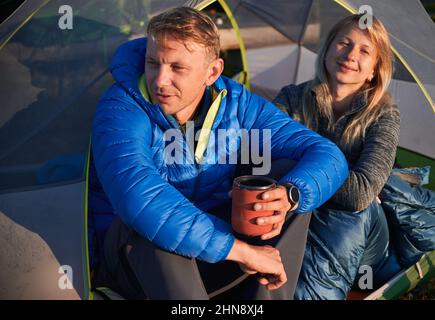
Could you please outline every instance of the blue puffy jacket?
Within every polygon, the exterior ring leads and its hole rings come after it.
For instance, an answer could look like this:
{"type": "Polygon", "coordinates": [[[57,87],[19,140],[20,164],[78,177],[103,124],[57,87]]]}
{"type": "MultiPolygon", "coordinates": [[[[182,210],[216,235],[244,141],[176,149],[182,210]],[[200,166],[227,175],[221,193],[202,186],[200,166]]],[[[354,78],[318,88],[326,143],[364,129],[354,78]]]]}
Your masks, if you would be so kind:
{"type": "MultiPolygon", "coordinates": [[[[229,200],[228,192],[231,188],[236,168],[236,164],[218,164],[218,157],[222,157],[223,153],[240,152],[240,138],[234,150],[222,148],[216,152],[215,159],[203,164],[169,164],[165,162],[163,152],[165,145],[163,135],[167,129],[179,129],[172,117],[164,114],[159,107],[146,101],[139,91],[138,80],[143,73],[147,39],[138,39],[126,43],[119,48],[113,60],[111,71],[116,83],[110,87],[100,100],[94,117],[92,135],[92,146],[95,169],[103,190],[98,190],[98,184],[94,185],[90,198],[98,198],[101,207],[102,193],[109,199],[114,212],[127,224],[158,246],[184,256],[195,257],[208,262],[216,262],[226,258],[234,242],[231,226],[226,222],[209,213],[215,207],[229,200]]],[[[335,193],[347,176],[348,170],[344,155],[333,143],[294,121],[268,101],[247,91],[245,87],[225,77],[221,77],[212,85],[216,92],[228,91],[222,101],[211,130],[217,135],[217,129],[271,129],[271,159],[291,158],[299,162],[280,182],[289,182],[299,187],[301,195],[297,213],[309,212],[323,203],[335,193]]],[[[194,159],[191,149],[185,146],[185,136],[178,143],[187,159],[194,159]]],[[[90,211],[99,213],[99,208],[90,203],[90,211]]]]}

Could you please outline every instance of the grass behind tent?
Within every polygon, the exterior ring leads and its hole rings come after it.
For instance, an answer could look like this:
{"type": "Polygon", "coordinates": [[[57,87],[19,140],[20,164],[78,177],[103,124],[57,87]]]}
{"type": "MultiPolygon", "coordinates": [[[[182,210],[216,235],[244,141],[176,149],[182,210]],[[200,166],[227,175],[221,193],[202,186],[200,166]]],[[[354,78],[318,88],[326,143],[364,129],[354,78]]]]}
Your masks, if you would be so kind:
{"type": "Polygon", "coordinates": [[[418,167],[429,166],[431,167],[431,171],[429,179],[429,184],[423,187],[435,190],[435,160],[402,148],[398,148],[396,157],[397,159],[397,163],[402,167],[418,167]]]}

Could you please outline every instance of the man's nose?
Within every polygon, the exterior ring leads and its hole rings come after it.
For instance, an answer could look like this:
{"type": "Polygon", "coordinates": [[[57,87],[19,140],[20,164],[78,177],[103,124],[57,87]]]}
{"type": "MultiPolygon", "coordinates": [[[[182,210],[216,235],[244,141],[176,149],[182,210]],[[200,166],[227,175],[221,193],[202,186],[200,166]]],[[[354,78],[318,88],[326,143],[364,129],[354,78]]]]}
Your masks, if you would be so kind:
{"type": "Polygon", "coordinates": [[[171,84],[171,79],[169,67],[164,66],[160,66],[157,72],[156,78],[155,79],[155,83],[157,87],[163,87],[171,84]]]}

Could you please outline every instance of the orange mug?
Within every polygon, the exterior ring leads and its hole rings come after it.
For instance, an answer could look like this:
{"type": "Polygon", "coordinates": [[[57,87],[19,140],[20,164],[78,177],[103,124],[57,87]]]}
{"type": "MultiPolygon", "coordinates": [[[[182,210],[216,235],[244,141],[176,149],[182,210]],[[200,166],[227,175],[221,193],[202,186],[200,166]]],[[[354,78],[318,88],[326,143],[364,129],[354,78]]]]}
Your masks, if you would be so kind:
{"type": "Polygon", "coordinates": [[[272,231],[273,224],[265,225],[256,225],[256,218],[266,216],[270,216],[274,214],[274,210],[255,211],[253,207],[255,203],[269,202],[266,200],[261,199],[260,195],[265,191],[273,189],[277,186],[277,182],[273,179],[262,176],[247,175],[245,176],[241,176],[234,179],[232,194],[232,208],[231,223],[234,231],[240,234],[251,237],[258,236],[272,231]]]}

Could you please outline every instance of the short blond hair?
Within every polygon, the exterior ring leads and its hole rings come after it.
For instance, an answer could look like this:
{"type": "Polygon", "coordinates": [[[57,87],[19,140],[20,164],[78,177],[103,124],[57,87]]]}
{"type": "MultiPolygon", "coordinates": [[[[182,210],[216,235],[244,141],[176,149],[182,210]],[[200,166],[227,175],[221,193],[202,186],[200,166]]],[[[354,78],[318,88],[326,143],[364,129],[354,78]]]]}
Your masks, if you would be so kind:
{"type": "Polygon", "coordinates": [[[204,46],[211,60],[219,57],[220,49],[220,43],[218,30],[212,19],[205,14],[189,7],[179,7],[164,12],[152,18],[149,23],[147,30],[148,36],[161,45],[165,39],[170,38],[184,43],[187,49],[190,50],[187,44],[190,41],[198,44],[204,46]]]}

